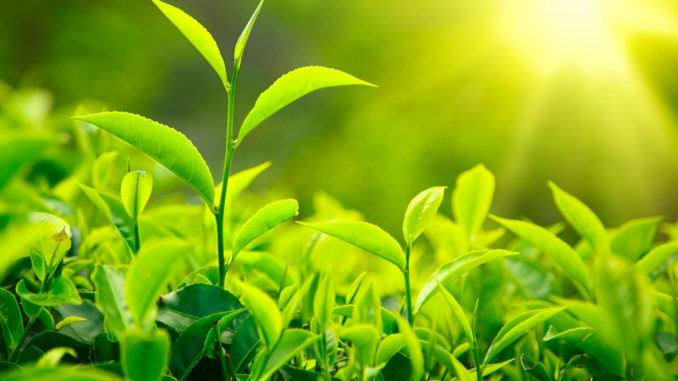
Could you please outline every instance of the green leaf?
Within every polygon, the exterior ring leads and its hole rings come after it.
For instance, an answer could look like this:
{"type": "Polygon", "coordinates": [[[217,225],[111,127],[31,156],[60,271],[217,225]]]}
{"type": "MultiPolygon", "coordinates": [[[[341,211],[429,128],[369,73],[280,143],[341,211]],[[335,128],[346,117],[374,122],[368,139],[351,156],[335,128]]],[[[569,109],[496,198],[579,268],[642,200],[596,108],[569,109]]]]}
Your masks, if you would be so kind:
{"type": "Polygon", "coordinates": [[[547,183],[552,191],[554,200],[559,210],[562,215],[579,235],[588,241],[595,251],[603,254],[609,252],[609,244],[606,229],[592,210],[578,199],[559,188],[552,182],[547,183]]]}
{"type": "Polygon", "coordinates": [[[257,379],[260,380],[268,380],[277,370],[290,361],[291,358],[321,337],[308,331],[299,329],[287,329],[281,336],[280,341],[269,355],[262,372],[257,379]]]}
{"type": "Polygon", "coordinates": [[[260,94],[255,104],[245,118],[240,128],[238,136],[238,144],[243,140],[245,136],[263,121],[278,111],[294,101],[311,92],[324,88],[349,85],[358,85],[375,86],[369,83],[338,70],[319,66],[309,66],[295,69],[277,79],[270,87],[260,94]]]}
{"type": "Polygon", "coordinates": [[[56,330],[60,330],[63,328],[75,323],[86,321],[87,319],[83,317],[77,316],[67,316],[56,324],[56,330]]]}
{"type": "Polygon", "coordinates": [[[282,331],[282,315],[276,303],[271,297],[261,290],[242,282],[239,286],[241,293],[241,301],[250,312],[254,318],[259,336],[270,351],[278,341],[282,331]]]}
{"type": "Polygon", "coordinates": [[[160,10],[181,32],[203,56],[219,76],[223,84],[225,89],[229,90],[229,86],[225,64],[217,44],[205,27],[185,12],[178,8],[158,0],[152,0],[160,10]]]}
{"type": "Polygon", "coordinates": [[[159,298],[158,304],[160,308],[179,312],[183,314],[200,318],[206,316],[219,312],[241,309],[243,307],[236,296],[221,288],[216,286],[205,284],[193,284],[178,289],[170,293],[159,298]]]}
{"type": "Polygon", "coordinates": [[[84,369],[81,367],[73,367],[60,366],[56,367],[27,367],[9,374],[3,374],[3,381],[47,380],[54,381],[121,381],[120,377],[111,373],[96,369],[84,369]]]}
{"type": "Polygon", "coordinates": [[[46,352],[37,362],[36,367],[53,367],[59,364],[62,358],[67,354],[74,358],[77,358],[77,353],[73,349],[66,347],[55,347],[46,352]]]}
{"type": "Polygon", "coordinates": [[[185,258],[191,250],[189,245],[183,241],[175,239],[164,239],[144,245],[128,268],[124,285],[124,292],[129,310],[134,321],[142,330],[147,331],[151,329],[157,312],[157,300],[178,268],[183,264],[185,258]]]}
{"type": "Polygon", "coordinates": [[[166,331],[162,330],[156,330],[151,336],[135,330],[131,330],[124,335],[121,341],[121,357],[122,367],[126,377],[133,381],[156,381],[161,379],[167,363],[170,346],[170,338],[166,331]]]}
{"type": "Polygon", "coordinates": [[[493,174],[481,164],[479,164],[469,170],[465,171],[457,177],[455,188],[452,195],[452,212],[456,223],[460,225],[466,231],[468,238],[473,239],[480,230],[490,208],[494,194],[495,182],[493,174]]]}
{"type": "Polygon", "coordinates": [[[537,379],[543,381],[553,381],[553,377],[549,373],[543,364],[539,362],[536,363],[529,358],[524,352],[520,358],[521,368],[526,372],[530,374],[537,379]]]}
{"type": "Polygon", "coordinates": [[[399,331],[404,335],[409,359],[413,370],[412,379],[413,381],[417,381],[421,380],[424,374],[424,360],[422,351],[419,340],[410,326],[402,317],[396,315],[399,331]]]}
{"type": "Polygon", "coordinates": [[[235,45],[234,52],[234,72],[239,70],[241,63],[242,58],[244,51],[246,45],[255,22],[258,16],[264,2],[264,0],[261,0],[249,20],[245,27],[241,33],[235,45]]]}
{"type": "MultiPolygon", "coordinates": [[[[0,163],[3,163],[0,167],[0,190],[3,188],[28,165],[36,159],[42,152],[47,147],[55,141],[44,136],[22,135],[5,135],[0,141],[0,163]]],[[[3,131],[3,135],[8,132],[3,131]]]]}
{"type": "Polygon", "coordinates": [[[625,369],[625,361],[622,353],[615,350],[601,341],[599,335],[590,327],[578,327],[565,330],[557,333],[553,332],[551,327],[542,340],[547,344],[554,342],[562,341],[575,347],[582,352],[590,354],[593,357],[610,372],[618,376],[623,376],[625,369]]]}
{"type": "Polygon", "coordinates": [[[151,195],[153,184],[152,176],[144,171],[130,171],[123,178],[120,192],[123,205],[129,216],[136,219],[142,212],[151,195]]]}
{"type": "Polygon", "coordinates": [[[35,305],[40,306],[49,307],[64,304],[78,304],[82,303],[82,299],[80,297],[75,286],[70,279],[63,276],[54,277],[52,284],[46,292],[42,293],[33,293],[28,290],[23,279],[19,281],[16,287],[17,294],[23,299],[35,305]]]}
{"type": "Polygon", "coordinates": [[[404,348],[406,344],[406,340],[405,336],[401,333],[397,333],[386,336],[382,339],[378,346],[375,358],[375,365],[384,364],[388,362],[391,358],[403,348],[404,348]]]}
{"type": "Polygon", "coordinates": [[[438,283],[446,284],[450,281],[472,269],[484,264],[495,259],[518,254],[517,253],[504,250],[483,250],[476,251],[455,259],[442,265],[427,279],[418,296],[415,305],[415,314],[438,290],[438,283]]]}
{"type": "Polygon", "coordinates": [[[103,191],[110,180],[113,167],[118,156],[118,151],[110,151],[108,152],[104,152],[95,159],[92,165],[92,172],[91,174],[93,187],[98,190],[103,191]]]}
{"type": "Polygon", "coordinates": [[[44,231],[44,235],[30,250],[31,263],[36,277],[42,281],[52,274],[63,259],[67,252],[71,247],[71,231],[70,227],[65,221],[58,217],[51,214],[36,212],[31,212],[29,216],[30,221],[37,225],[40,230],[44,231]]]}
{"type": "Polygon", "coordinates": [[[0,330],[4,342],[8,349],[12,349],[16,347],[21,339],[24,330],[23,326],[21,313],[15,296],[10,292],[4,289],[0,288],[0,330]]]}
{"type": "Polygon", "coordinates": [[[126,211],[121,201],[114,197],[97,191],[83,184],[78,184],[83,192],[112,225],[114,226],[117,232],[121,235],[130,254],[135,252],[135,245],[133,233],[133,221],[126,211]]]}
{"type": "Polygon", "coordinates": [[[610,249],[615,253],[627,259],[632,262],[635,262],[651,249],[653,244],[657,227],[662,218],[660,217],[645,218],[635,219],[626,223],[619,228],[610,241],[610,249]]]}
{"type": "Polygon", "coordinates": [[[444,299],[449,306],[452,312],[455,317],[459,322],[465,335],[470,343],[475,343],[475,337],[472,329],[471,324],[466,314],[461,306],[454,297],[442,284],[438,283],[438,287],[444,299]]]}
{"type": "Polygon", "coordinates": [[[176,130],[136,114],[114,111],[78,116],[74,118],[91,124],[103,129],[134,146],[164,166],[196,190],[201,197],[211,206],[214,198],[214,183],[210,171],[201,155],[188,138],[176,130]]]}
{"type": "Polygon", "coordinates": [[[435,216],[443,199],[444,193],[446,187],[432,187],[421,192],[411,200],[406,211],[403,223],[403,234],[409,247],[427,227],[431,222],[435,216]]]}
{"type": "Polygon", "coordinates": [[[133,320],[126,304],[124,293],[124,287],[125,277],[122,272],[114,268],[104,265],[97,264],[95,268],[92,278],[95,285],[95,300],[97,306],[104,316],[106,325],[110,331],[116,338],[120,339],[125,331],[129,329],[133,326],[133,320]]]}
{"type": "Polygon", "coordinates": [[[461,381],[473,381],[474,379],[471,372],[468,370],[466,368],[461,362],[454,357],[452,357],[453,368],[458,380],[461,381]]]}
{"type": "Polygon", "coordinates": [[[370,366],[375,353],[379,337],[377,329],[373,325],[361,323],[359,324],[354,324],[342,330],[340,336],[341,340],[347,340],[353,343],[353,348],[355,351],[358,362],[363,366],[370,366]]]}
{"type": "Polygon", "coordinates": [[[508,346],[539,325],[550,318],[563,311],[566,307],[551,307],[527,312],[519,315],[505,325],[495,337],[487,351],[483,363],[485,365],[496,355],[508,346]]]}
{"type": "Polygon", "coordinates": [[[651,275],[667,261],[675,256],[678,252],[678,241],[668,242],[654,248],[636,263],[635,267],[639,270],[648,275],[651,275]]]}
{"type": "Polygon", "coordinates": [[[232,249],[234,257],[250,243],[263,234],[286,221],[291,219],[298,214],[298,204],[296,200],[290,199],[285,199],[271,203],[263,207],[247,220],[237,232],[234,239],[232,249]]]}
{"type": "Polygon", "coordinates": [[[349,243],[370,252],[387,260],[396,265],[404,272],[406,259],[401,247],[393,237],[379,227],[370,223],[357,221],[333,221],[318,223],[308,223],[296,221],[301,225],[321,232],[349,243]]]}
{"type": "Polygon", "coordinates": [[[314,314],[322,331],[326,330],[325,329],[331,321],[332,313],[335,303],[335,293],[331,278],[329,273],[321,278],[315,293],[313,302],[314,314]]]}
{"type": "Polygon", "coordinates": [[[578,255],[570,246],[555,235],[544,228],[528,222],[501,218],[492,216],[494,220],[525,240],[529,242],[553,260],[553,262],[560,266],[568,276],[572,278],[577,285],[586,293],[589,289],[589,278],[584,263],[578,255]]]}
{"type": "MultiPolygon", "coordinates": [[[[264,170],[271,166],[271,162],[267,161],[254,167],[249,168],[229,176],[228,188],[227,191],[225,205],[225,215],[229,217],[233,204],[233,200],[239,196],[264,170]]],[[[215,194],[220,194],[222,183],[221,183],[216,187],[215,194]]],[[[215,200],[217,207],[219,200],[215,200]]]]}

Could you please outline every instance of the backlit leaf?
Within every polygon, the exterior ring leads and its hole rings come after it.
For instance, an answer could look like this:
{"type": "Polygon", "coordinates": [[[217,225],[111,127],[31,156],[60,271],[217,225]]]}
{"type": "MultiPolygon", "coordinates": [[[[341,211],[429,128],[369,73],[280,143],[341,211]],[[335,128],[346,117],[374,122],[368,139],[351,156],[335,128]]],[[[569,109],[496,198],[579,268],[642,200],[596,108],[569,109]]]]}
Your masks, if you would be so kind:
{"type": "Polygon", "coordinates": [[[210,171],[201,155],[188,138],[178,131],[139,115],[130,113],[113,111],[77,116],[73,118],[89,123],[107,131],[137,148],[164,166],[196,190],[201,197],[211,206],[214,198],[214,183],[210,171]]]}
{"type": "Polygon", "coordinates": [[[464,228],[469,238],[473,238],[480,230],[490,208],[494,193],[495,182],[493,174],[481,164],[480,164],[464,172],[458,176],[452,196],[452,210],[455,222],[464,228]]]}
{"type": "Polygon", "coordinates": [[[403,223],[403,232],[406,242],[410,245],[415,241],[420,234],[424,231],[435,216],[443,199],[445,187],[432,187],[421,192],[411,200],[406,211],[403,223]]]}
{"type": "Polygon", "coordinates": [[[266,119],[278,111],[294,101],[311,92],[324,88],[349,85],[358,85],[375,86],[339,70],[318,66],[308,66],[295,69],[280,77],[267,89],[261,93],[254,105],[243,121],[238,134],[238,141],[242,142],[245,136],[266,119]]]}
{"type": "Polygon", "coordinates": [[[234,257],[250,243],[263,234],[282,223],[291,219],[298,213],[298,204],[296,200],[290,199],[285,199],[271,203],[265,206],[258,211],[245,222],[235,235],[232,248],[234,257]]]}
{"type": "Polygon", "coordinates": [[[244,51],[246,45],[254,25],[264,2],[265,1],[261,0],[253,13],[247,23],[245,27],[241,33],[235,45],[234,52],[234,71],[240,68],[242,58],[244,51]]]}
{"type": "Polygon", "coordinates": [[[349,243],[370,252],[387,260],[404,270],[405,266],[405,256],[400,246],[396,240],[386,232],[377,226],[366,222],[354,221],[333,221],[318,223],[307,223],[297,221],[301,225],[321,232],[349,243]]]}
{"type": "Polygon", "coordinates": [[[142,212],[151,195],[153,184],[153,180],[150,174],[143,171],[130,171],[123,178],[120,192],[122,202],[129,216],[136,219],[142,212]]]}
{"type": "Polygon", "coordinates": [[[121,341],[121,359],[122,367],[126,377],[133,381],[155,381],[160,380],[165,369],[170,349],[170,338],[166,331],[162,330],[156,330],[152,335],[148,335],[135,330],[130,330],[124,335],[121,341]]]}
{"type": "Polygon", "coordinates": [[[270,351],[278,341],[282,332],[282,316],[278,306],[272,298],[260,289],[245,283],[240,283],[239,287],[241,291],[241,301],[250,312],[254,318],[260,338],[270,351]]]}
{"type": "Polygon", "coordinates": [[[133,326],[133,321],[126,303],[124,293],[124,274],[120,271],[114,268],[104,265],[96,265],[92,278],[95,285],[95,300],[97,306],[103,314],[107,326],[114,335],[119,339],[122,337],[122,333],[133,326]]]}
{"type": "Polygon", "coordinates": [[[268,356],[268,358],[261,374],[259,375],[258,380],[268,380],[273,374],[277,370],[288,362],[294,356],[320,338],[321,337],[308,331],[299,329],[287,329],[282,335],[279,342],[268,356]]]}

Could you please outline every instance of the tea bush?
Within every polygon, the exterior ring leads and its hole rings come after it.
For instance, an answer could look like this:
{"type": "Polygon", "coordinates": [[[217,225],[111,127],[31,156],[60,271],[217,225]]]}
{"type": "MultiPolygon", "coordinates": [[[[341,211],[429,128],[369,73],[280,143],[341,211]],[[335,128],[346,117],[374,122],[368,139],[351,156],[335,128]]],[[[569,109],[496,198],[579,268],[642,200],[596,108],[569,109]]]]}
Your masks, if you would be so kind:
{"type": "Polygon", "coordinates": [[[661,218],[640,218],[608,230],[590,208],[552,183],[553,201],[566,222],[544,227],[526,221],[489,215],[495,188],[493,174],[480,164],[459,175],[451,191],[444,186],[431,187],[416,195],[403,210],[402,235],[399,240],[322,192],[315,196],[313,214],[295,222],[300,207],[295,199],[270,200],[245,194],[249,186],[270,162],[231,175],[230,167],[235,151],[253,129],[286,105],[313,91],[328,87],[371,84],[336,69],[303,66],[282,76],[262,93],[235,133],[233,114],[237,81],[245,47],[262,5],[258,6],[236,43],[230,78],[218,46],[206,29],[182,10],[157,0],[152,1],[200,52],[219,77],[227,95],[226,152],[222,184],[214,185],[213,176],[198,150],[178,131],[139,115],[114,111],[89,113],[84,105],[68,125],[46,115],[38,120],[30,116],[30,95],[4,94],[0,148],[1,235],[0,278],[0,367],[3,379],[102,380],[194,380],[457,380],[507,379],[511,380],[672,379],[678,374],[676,330],[678,307],[675,258],[678,254],[677,228],[663,224],[668,241],[656,242],[661,218]],[[572,246],[557,236],[569,225],[581,239],[572,246]],[[451,217],[438,213],[446,193],[451,193],[451,217]],[[179,179],[195,191],[189,195],[177,186],[179,179]]]}

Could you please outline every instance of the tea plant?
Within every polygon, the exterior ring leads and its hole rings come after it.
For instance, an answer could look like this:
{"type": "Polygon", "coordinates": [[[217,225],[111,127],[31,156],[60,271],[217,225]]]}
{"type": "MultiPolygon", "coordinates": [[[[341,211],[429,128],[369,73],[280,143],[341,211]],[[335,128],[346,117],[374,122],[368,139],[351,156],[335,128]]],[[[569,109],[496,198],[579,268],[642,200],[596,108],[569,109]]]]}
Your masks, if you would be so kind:
{"type": "Polygon", "coordinates": [[[496,185],[492,173],[481,164],[459,175],[451,193],[451,219],[440,212],[447,188],[441,185],[423,190],[405,207],[400,240],[321,192],[314,199],[314,214],[292,224],[300,207],[295,199],[267,200],[242,194],[270,162],[230,175],[233,155],[248,133],[284,106],[313,91],[327,87],[370,84],[338,70],[308,66],[283,75],[263,92],[235,132],[233,114],[237,79],[245,47],[263,3],[257,7],[236,43],[230,80],[216,42],[198,22],[176,7],[154,0],[157,7],[201,53],[220,78],[227,95],[226,148],[222,184],[215,186],[211,173],[197,149],[180,132],[141,116],[122,112],[77,113],[74,124],[36,128],[24,114],[30,107],[3,107],[0,116],[0,227],[0,370],[3,379],[134,380],[462,380],[505,379],[511,380],[672,379],[678,374],[677,341],[678,308],[677,287],[678,228],[657,218],[638,219],[608,230],[589,207],[550,182],[554,203],[566,222],[544,227],[531,222],[489,215],[496,185]],[[189,204],[175,187],[175,177],[194,188],[203,205],[189,204]],[[79,158],[56,178],[48,170],[70,155],[79,158]],[[569,225],[580,238],[573,246],[557,236],[569,225]],[[656,236],[660,225],[670,240],[661,243],[656,236]]]}

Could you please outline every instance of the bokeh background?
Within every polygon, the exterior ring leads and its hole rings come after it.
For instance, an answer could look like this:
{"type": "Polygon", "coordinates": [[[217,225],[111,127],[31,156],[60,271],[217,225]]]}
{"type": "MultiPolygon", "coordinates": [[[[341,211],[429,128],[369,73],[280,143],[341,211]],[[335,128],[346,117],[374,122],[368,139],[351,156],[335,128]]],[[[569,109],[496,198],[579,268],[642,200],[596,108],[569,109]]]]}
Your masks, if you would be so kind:
{"type": "MultiPolygon", "coordinates": [[[[378,88],[339,88],[308,96],[265,122],[241,146],[233,163],[236,171],[271,159],[273,166],[254,184],[257,192],[275,192],[301,199],[303,210],[310,207],[313,194],[322,189],[345,205],[362,211],[367,219],[396,232],[408,201],[419,191],[432,185],[452,185],[457,174],[482,161],[498,178],[493,212],[499,215],[530,218],[542,224],[558,220],[546,183],[549,178],[593,207],[608,227],[633,217],[661,215],[672,221],[678,217],[678,4],[673,0],[511,0],[343,1],[269,0],[265,5],[247,47],[239,81],[236,122],[241,121],[258,94],[282,74],[298,66],[317,64],[338,68],[376,84],[378,88]]],[[[205,156],[214,173],[221,173],[224,146],[225,94],[211,68],[149,0],[5,0],[0,2],[0,97],[3,109],[22,108],[36,125],[72,115],[80,101],[95,101],[106,107],[143,114],[185,132],[205,156]]],[[[191,14],[213,33],[230,68],[231,52],[237,36],[257,3],[253,0],[169,0],[191,14]]]]}

